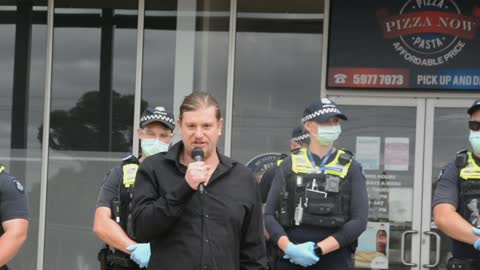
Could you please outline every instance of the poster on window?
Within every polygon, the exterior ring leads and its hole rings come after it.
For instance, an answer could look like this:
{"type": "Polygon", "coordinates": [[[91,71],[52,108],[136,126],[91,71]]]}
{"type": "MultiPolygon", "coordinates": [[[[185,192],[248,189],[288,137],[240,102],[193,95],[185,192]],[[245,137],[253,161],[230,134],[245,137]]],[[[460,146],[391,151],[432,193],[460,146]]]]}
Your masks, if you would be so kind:
{"type": "Polygon", "coordinates": [[[364,0],[360,1],[342,0],[330,0],[330,18],[328,48],[327,88],[372,89],[416,89],[480,91],[480,55],[478,51],[480,44],[479,32],[480,16],[480,0],[364,0]]]}
{"type": "Polygon", "coordinates": [[[389,240],[390,234],[389,227],[389,223],[372,222],[368,222],[366,231],[364,231],[358,240],[358,246],[355,255],[355,267],[358,268],[384,269],[388,269],[389,245],[389,240]]]}
{"type": "Polygon", "coordinates": [[[380,144],[381,142],[380,137],[370,136],[358,136],[356,139],[356,144],[355,157],[357,161],[361,163],[364,170],[378,170],[380,161],[380,144]]]}
{"type": "Polygon", "coordinates": [[[409,163],[409,137],[386,137],[385,140],[384,167],[386,171],[408,171],[409,163]]]}

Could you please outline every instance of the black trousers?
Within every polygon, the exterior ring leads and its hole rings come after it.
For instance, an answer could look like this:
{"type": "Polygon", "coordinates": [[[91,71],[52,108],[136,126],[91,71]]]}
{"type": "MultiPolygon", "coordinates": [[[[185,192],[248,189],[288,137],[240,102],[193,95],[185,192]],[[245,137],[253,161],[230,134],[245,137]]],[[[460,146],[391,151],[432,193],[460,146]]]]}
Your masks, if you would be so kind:
{"type": "Polygon", "coordinates": [[[333,252],[321,257],[318,263],[309,267],[303,267],[299,265],[290,263],[290,261],[282,258],[279,258],[276,263],[276,270],[331,270],[354,270],[353,254],[348,249],[344,248],[333,252]]]}

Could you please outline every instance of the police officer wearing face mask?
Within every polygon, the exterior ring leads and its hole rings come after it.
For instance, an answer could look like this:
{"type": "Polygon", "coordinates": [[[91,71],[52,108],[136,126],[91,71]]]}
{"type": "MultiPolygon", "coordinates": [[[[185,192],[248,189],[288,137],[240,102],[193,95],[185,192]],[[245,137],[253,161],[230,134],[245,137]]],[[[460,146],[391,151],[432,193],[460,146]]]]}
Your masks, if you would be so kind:
{"type": "Polygon", "coordinates": [[[453,256],[448,262],[447,269],[458,269],[467,270],[480,269],[480,175],[480,99],[477,99],[467,111],[470,117],[469,122],[469,128],[470,130],[469,139],[473,152],[465,150],[459,151],[456,156],[455,160],[450,162],[443,168],[438,180],[432,203],[435,222],[439,229],[449,236],[452,241],[452,252],[453,256]]]}
{"type": "Polygon", "coordinates": [[[354,269],[353,254],[357,239],[366,228],[368,213],[368,202],[366,186],[366,181],[359,163],[354,160],[351,152],[344,149],[338,149],[332,146],[341,133],[340,120],[348,120],[336,105],[328,99],[324,98],[319,101],[314,102],[305,109],[302,121],[311,138],[309,147],[293,153],[283,161],[276,175],[269,193],[265,213],[265,224],[268,232],[273,240],[284,253],[283,257],[279,258],[276,263],[276,270],[317,269],[354,269]]]}
{"type": "Polygon", "coordinates": [[[101,264],[101,270],[107,270],[139,269],[147,266],[150,258],[150,243],[136,243],[134,235],[131,220],[131,200],[136,173],[140,163],[147,157],[160,152],[164,152],[168,151],[175,127],[173,113],[165,110],[162,106],[154,108],[147,108],[143,113],[140,120],[140,127],[138,130],[138,136],[141,142],[141,156],[139,160],[134,156],[130,155],[123,159],[121,166],[112,169],[105,179],[98,197],[93,228],[96,235],[107,244],[107,247],[101,250],[99,254],[99,260],[101,264]],[[114,249],[112,253],[111,247],[114,249]]]}

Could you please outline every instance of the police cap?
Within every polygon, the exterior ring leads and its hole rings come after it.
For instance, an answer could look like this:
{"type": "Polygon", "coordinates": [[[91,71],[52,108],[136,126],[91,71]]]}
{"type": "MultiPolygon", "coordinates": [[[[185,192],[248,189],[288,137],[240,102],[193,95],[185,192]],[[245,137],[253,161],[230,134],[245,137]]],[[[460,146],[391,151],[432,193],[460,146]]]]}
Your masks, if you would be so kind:
{"type": "Polygon", "coordinates": [[[470,116],[471,115],[476,112],[476,111],[480,109],[480,99],[476,99],[472,105],[468,110],[467,112],[470,116]]]}
{"type": "Polygon", "coordinates": [[[140,127],[142,128],[149,124],[153,122],[158,122],[163,124],[167,127],[173,131],[175,129],[175,125],[173,112],[168,111],[163,107],[149,107],[144,110],[140,119],[140,127]]]}
{"type": "Polygon", "coordinates": [[[304,126],[297,126],[292,130],[292,134],[290,140],[290,142],[309,143],[310,141],[310,137],[308,133],[303,127],[304,126]]]}
{"type": "Polygon", "coordinates": [[[305,108],[302,119],[302,123],[309,121],[324,122],[328,121],[332,117],[337,117],[344,120],[347,120],[347,118],[334,102],[327,98],[323,98],[313,102],[305,108]]]}

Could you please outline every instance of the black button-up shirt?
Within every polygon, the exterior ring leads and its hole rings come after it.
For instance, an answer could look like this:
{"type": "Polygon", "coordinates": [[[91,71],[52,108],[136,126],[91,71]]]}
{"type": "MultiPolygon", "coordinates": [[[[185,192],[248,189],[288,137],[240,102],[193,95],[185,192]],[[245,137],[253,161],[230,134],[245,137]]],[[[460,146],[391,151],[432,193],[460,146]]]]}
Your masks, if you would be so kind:
{"type": "Polygon", "coordinates": [[[136,237],[139,242],[150,242],[152,251],[148,269],[177,270],[210,269],[218,270],[253,269],[266,269],[266,259],[263,235],[261,204],[254,176],[246,167],[218,153],[220,162],[210,179],[203,194],[192,189],[185,180],[186,167],[179,163],[179,156],[183,148],[183,142],[178,142],[168,152],[154,155],[143,161],[137,174],[133,198],[133,215],[136,237]]]}

